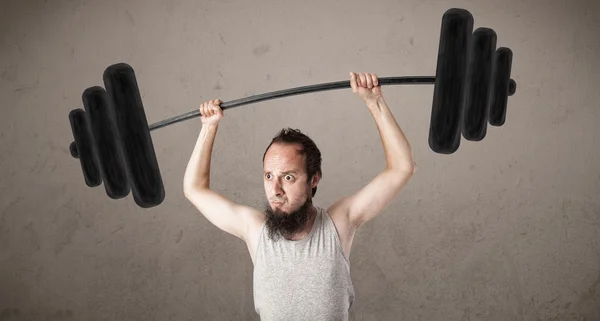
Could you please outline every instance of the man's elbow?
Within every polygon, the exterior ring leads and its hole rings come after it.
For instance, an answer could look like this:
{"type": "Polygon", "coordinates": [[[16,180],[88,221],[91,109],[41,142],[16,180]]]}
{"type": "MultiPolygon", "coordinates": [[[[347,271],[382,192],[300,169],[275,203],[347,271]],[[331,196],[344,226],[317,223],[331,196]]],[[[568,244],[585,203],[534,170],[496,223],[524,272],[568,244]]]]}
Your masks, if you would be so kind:
{"type": "Polygon", "coordinates": [[[417,168],[415,167],[417,166],[413,166],[402,169],[401,172],[405,175],[411,176],[415,174],[417,168]]]}
{"type": "Polygon", "coordinates": [[[191,196],[192,192],[192,191],[191,187],[190,187],[186,185],[184,185],[183,190],[184,197],[189,200],[191,196]]]}
{"type": "Polygon", "coordinates": [[[189,200],[191,198],[200,191],[201,191],[204,189],[209,189],[206,187],[204,187],[197,184],[184,184],[183,189],[183,191],[185,198],[189,200]]]}
{"type": "Polygon", "coordinates": [[[393,168],[389,168],[388,170],[402,176],[408,175],[412,175],[416,172],[417,168],[417,164],[413,162],[412,164],[408,164],[400,166],[393,168]]]}
{"type": "Polygon", "coordinates": [[[417,169],[417,165],[415,161],[414,160],[406,167],[405,171],[411,174],[411,175],[415,173],[417,169]]]}

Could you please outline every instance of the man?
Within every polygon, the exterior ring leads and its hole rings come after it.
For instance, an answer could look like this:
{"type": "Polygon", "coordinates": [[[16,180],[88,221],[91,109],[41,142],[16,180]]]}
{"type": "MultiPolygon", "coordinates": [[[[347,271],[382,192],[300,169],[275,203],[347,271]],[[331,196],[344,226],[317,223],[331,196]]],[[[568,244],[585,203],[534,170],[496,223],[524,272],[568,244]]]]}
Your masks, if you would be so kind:
{"type": "Polygon", "coordinates": [[[349,253],[356,230],[385,210],[411,178],[416,169],[410,145],[385,102],[376,74],[350,72],[351,90],[364,101],[375,121],[382,140],[387,164],[386,168],[358,192],[338,200],[326,209],[311,203],[322,175],[320,151],[309,137],[296,130],[284,129],[272,140],[263,157],[263,179],[267,202],[263,211],[235,203],[210,189],[210,164],[213,145],[219,122],[223,117],[219,100],[210,100],[200,106],[202,128],[185,173],[184,182],[184,195],[209,221],[222,230],[238,237],[246,242],[254,267],[254,299],[257,312],[263,320],[347,320],[349,310],[354,300],[354,291],[350,277],[349,253]]]}

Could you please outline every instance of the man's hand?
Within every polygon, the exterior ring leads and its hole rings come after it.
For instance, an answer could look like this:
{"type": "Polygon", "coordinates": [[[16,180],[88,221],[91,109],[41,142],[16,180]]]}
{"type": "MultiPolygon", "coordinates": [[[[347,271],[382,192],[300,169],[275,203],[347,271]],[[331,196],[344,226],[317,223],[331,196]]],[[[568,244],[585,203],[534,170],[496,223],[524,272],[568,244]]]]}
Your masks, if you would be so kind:
{"type": "Polygon", "coordinates": [[[358,73],[350,72],[350,82],[352,89],[353,93],[356,93],[364,102],[368,104],[375,103],[379,98],[383,98],[381,88],[379,85],[377,76],[375,74],[365,73],[358,73]]]}
{"type": "Polygon", "coordinates": [[[220,105],[222,101],[218,99],[214,100],[210,100],[205,102],[201,104],[199,110],[201,114],[201,123],[204,125],[217,125],[224,116],[220,105]]]}

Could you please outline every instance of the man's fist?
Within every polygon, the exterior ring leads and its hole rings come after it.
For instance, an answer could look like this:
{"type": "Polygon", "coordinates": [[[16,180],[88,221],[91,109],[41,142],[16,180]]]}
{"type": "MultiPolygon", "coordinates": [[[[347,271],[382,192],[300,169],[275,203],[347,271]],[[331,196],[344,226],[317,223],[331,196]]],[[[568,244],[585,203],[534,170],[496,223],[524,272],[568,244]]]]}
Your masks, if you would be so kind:
{"type": "Polygon", "coordinates": [[[210,100],[206,102],[202,103],[199,109],[201,114],[201,121],[203,125],[217,125],[223,117],[223,113],[220,105],[223,101],[216,99],[218,100],[210,100]]]}
{"type": "Polygon", "coordinates": [[[356,93],[366,104],[372,103],[377,101],[377,99],[382,97],[381,85],[379,87],[378,79],[376,74],[366,73],[358,73],[350,72],[350,82],[352,89],[353,93],[356,93]]]}

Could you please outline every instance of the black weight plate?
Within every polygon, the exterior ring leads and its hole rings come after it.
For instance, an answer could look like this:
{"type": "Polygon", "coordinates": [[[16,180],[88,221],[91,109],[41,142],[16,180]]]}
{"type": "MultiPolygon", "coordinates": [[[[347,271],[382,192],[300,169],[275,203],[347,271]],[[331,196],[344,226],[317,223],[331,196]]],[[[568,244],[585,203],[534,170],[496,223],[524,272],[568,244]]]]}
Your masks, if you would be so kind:
{"type": "Polygon", "coordinates": [[[462,9],[449,9],[443,16],[442,20],[434,92],[429,138],[429,146],[435,153],[450,154],[456,151],[459,147],[461,135],[460,131],[464,101],[464,96],[467,72],[468,47],[473,27],[473,18],[470,12],[462,9]]]}
{"type": "Polygon", "coordinates": [[[120,140],[114,121],[111,103],[105,90],[102,87],[97,86],[88,88],[83,92],[82,97],[83,102],[86,112],[89,116],[100,167],[106,192],[109,197],[113,199],[117,199],[122,198],[128,195],[130,191],[129,185],[121,149],[119,144],[120,140]]]}
{"type": "Polygon", "coordinates": [[[105,71],[103,77],[106,89],[114,104],[114,113],[116,122],[121,140],[122,149],[134,199],[140,207],[147,208],[159,205],[164,199],[165,195],[163,183],[153,145],[138,86],[133,69],[128,64],[120,63],[109,66],[105,71]]]}
{"type": "Polygon", "coordinates": [[[86,185],[90,187],[95,187],[100,185],[102,181],[96,153],[94,146],[94,141],[88,120],[85,111],[79,108],[72,110],[69,114],[69,118],[74,138],[75,146],[70,145],[71,155],[75,151],[80,161],[86,185]]]}
{"type": "Polygon", "coordinates": [[[475,141],[480,141],[485,137],[486,133],[490,101],[493,87],[491,81],[493,59],[495,54],[497,37],[495,32],[491,29],[487,28],[478,28],[473,34],[471,39],[467,83],[465,97],[464,113],[462,131],[464,139],[475,141]]]}
{"type": "Polygon", "coordinates": [[[505,123],[508,96],[509,94],[509,90],[516,91],[516,83],[510,80],[512,60],[512,51],[508,48],[502,47],[497,49],[495,56],[495,59],[492,76],[493,90],[493,98],[491,102],[489,120],[489,124],[495,126],[501,126],[505,123]]]}

